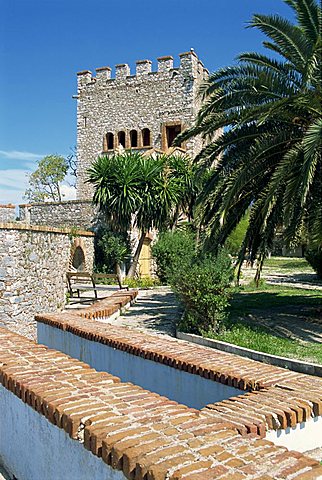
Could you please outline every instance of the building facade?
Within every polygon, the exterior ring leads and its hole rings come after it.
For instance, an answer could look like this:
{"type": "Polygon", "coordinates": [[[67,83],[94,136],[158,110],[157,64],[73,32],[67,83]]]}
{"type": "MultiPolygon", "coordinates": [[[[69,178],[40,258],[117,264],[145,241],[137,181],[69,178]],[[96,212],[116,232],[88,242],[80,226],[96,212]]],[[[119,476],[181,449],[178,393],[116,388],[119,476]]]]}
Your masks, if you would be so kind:
{"type": "MultiPolygon", "coordinates": [[[[92,187],[86,181],[88,168],[99,155],[110,152],[119,147],[141,150],[158,149],[166,152],[171,146],[175,137],[186,128],[192,125],[200,107],[199,88],[209,74],[195,52],[191,51],[180,54],[180,65],[174,69],[172,56],[159,57],[157,71],[152,71],[152,62],[148,60],[136,61],[136,73],[132,76],[128,64],[115,65],[115,78],[112,78],[110,66],[96,69],[96,78],[88,70],[77,73],[78,84],[77,101],[77,136],[78,170],[77,199],[87,199],[92,197],[92,187]]],[[[199,138],[193,138],[181,146],[193,157],[200,151],[203,141],[199,138]]]]}

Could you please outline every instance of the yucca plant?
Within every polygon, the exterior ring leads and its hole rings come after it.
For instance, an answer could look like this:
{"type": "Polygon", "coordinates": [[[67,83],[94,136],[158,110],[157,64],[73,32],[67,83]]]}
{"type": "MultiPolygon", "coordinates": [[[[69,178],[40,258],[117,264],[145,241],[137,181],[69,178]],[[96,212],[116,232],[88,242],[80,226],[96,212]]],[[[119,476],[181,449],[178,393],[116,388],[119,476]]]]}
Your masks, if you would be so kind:
{"type": "Polygon", "coordinates": [[[114,230],[125,232],[129,231],[133,227],[137,227],[141,233],[138,244],[128,276],[133,277],[137,269],[137,265],[144,240],[148,231],[154,228],[159,230],[172,223],[174,213],[187,196],[186,189],[186,182],[182,171],[175,168],[176,161],[171,157],[160,155],[155,158],[145,157],[138,153],[126,153],[100,157],[96,160],[88,171],[88,181],[94,185],[94,193],[93,200],[114,230]]]}
{"type": "Polygon", "coordinates": [[[313,244],[322,244],[322,169],[321,150],[322,126],[321,103],[322,99],[321,84],[321,7],[313,0],[284,0],[293,10],[296,16],[295,24],[277,15],[254,15],[249,27],[258,29],[268,37],[262,44],[272,55],[250,52],[239,55],[237,65],[224,68],[210,75],[201,92],[204,102],[194,126],[179,137],[178,142],[199,134],[210,142],[195,159],[200,169],[212,171],[198,202],[199,219],[207,235],[206,247],[215,250],[221,246],[249,209],[250,221],[239,256],[240,266],[247,250],[253,260],[258,256],[258,279],[265,256],[271,247],[276,227],[282,225],[285,229],[284,237],[289,243],[295,242],[305,228],[313,244]],[[214,132],[222,132],[214,138],[214,132]]]}

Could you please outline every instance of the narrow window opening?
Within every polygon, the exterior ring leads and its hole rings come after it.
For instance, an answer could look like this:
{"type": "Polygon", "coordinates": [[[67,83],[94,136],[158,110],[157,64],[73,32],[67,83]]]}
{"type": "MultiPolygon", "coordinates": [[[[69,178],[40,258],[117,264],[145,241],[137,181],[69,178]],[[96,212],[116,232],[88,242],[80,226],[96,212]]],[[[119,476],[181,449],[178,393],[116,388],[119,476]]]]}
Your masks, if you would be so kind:
{"type": "Polygon", "coordinates": [[[181,125],[174,125],[172,126],[166,126],[166,132],[167,148],[168,148],[172,146],[175,139],[181,132],[181,125]]]}
{"type": "Polygon", "coordinates": [[[124,131],[120,131],[118,134],[118,143],[120,146],[121,144],[124,149],[125,147],[125,133],[124,131]]]}
{"type": "Polygon", "coordinates": [[[148,128],[144,128],[142,131],[142,135],[143,147],[150,146],[151,144],[151,134],[149,129],[148,128]]]}
{"type": "Polygon", "coordinates": [[[110,132],[109,131],[106,135],[106,144],[107,150],[112,150],[114,147],[114,134],[110,132]]]}
{"type": "Polygon", "coordinates": [[[136,130],[131,130],[130,133],[130,143],[131,147],[137,147],[138,145],[138,135],[136,130]]]}

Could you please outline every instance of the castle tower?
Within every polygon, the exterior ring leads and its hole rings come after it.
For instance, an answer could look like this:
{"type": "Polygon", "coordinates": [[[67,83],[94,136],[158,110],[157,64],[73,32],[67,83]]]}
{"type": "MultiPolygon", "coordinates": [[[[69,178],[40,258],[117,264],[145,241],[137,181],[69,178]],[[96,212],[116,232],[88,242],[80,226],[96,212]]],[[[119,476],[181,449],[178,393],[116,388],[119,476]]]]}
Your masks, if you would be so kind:
{"type": "MultiPolygon", "coordinates": [[[[132,76],[128,64],[120,64],[115,66],[115,78],[111,78],[111,67],[103,67],[96,69],[96,77],[89,71],[78,72],[77,129],[78,174],[77,189],[77,199],[86,199],[92,197],[92,186],[86,183],[86,171],[99,155],[110,153],[120,145],[127,149],[145,151],[153,148],[166,151],[170,148],[175,137],[184,129],[192,125],[200,106],[198,91],[201,84],[209,74],[194,51],[180,54],[180,67],[173,68],[173,57],[169,56],[158,58],[158,68],[156,72],[152,71],[150,60],[141,60],[136,62],[136,74],[132,76]]],[[[194,137],[181,146],[192,156],[196,155],[202,147],[202,140],[194,137]]]]}

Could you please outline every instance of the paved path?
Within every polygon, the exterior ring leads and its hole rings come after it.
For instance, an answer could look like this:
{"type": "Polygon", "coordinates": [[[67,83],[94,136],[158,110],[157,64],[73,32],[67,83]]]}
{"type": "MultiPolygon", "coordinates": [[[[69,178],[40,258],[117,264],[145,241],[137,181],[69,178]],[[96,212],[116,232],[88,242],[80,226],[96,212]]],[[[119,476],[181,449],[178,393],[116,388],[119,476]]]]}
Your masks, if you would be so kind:
{"type": "Polygon", "coordinates": [[[121,326],[125,326],[152,333],[175,336],[175,327],[180,317],[181,313],[178,303],[174,294],[168,287],[162,287],[149,290],[140,290],[136,303],[123,315],[109,322],[115,325],[121,326]]]}

